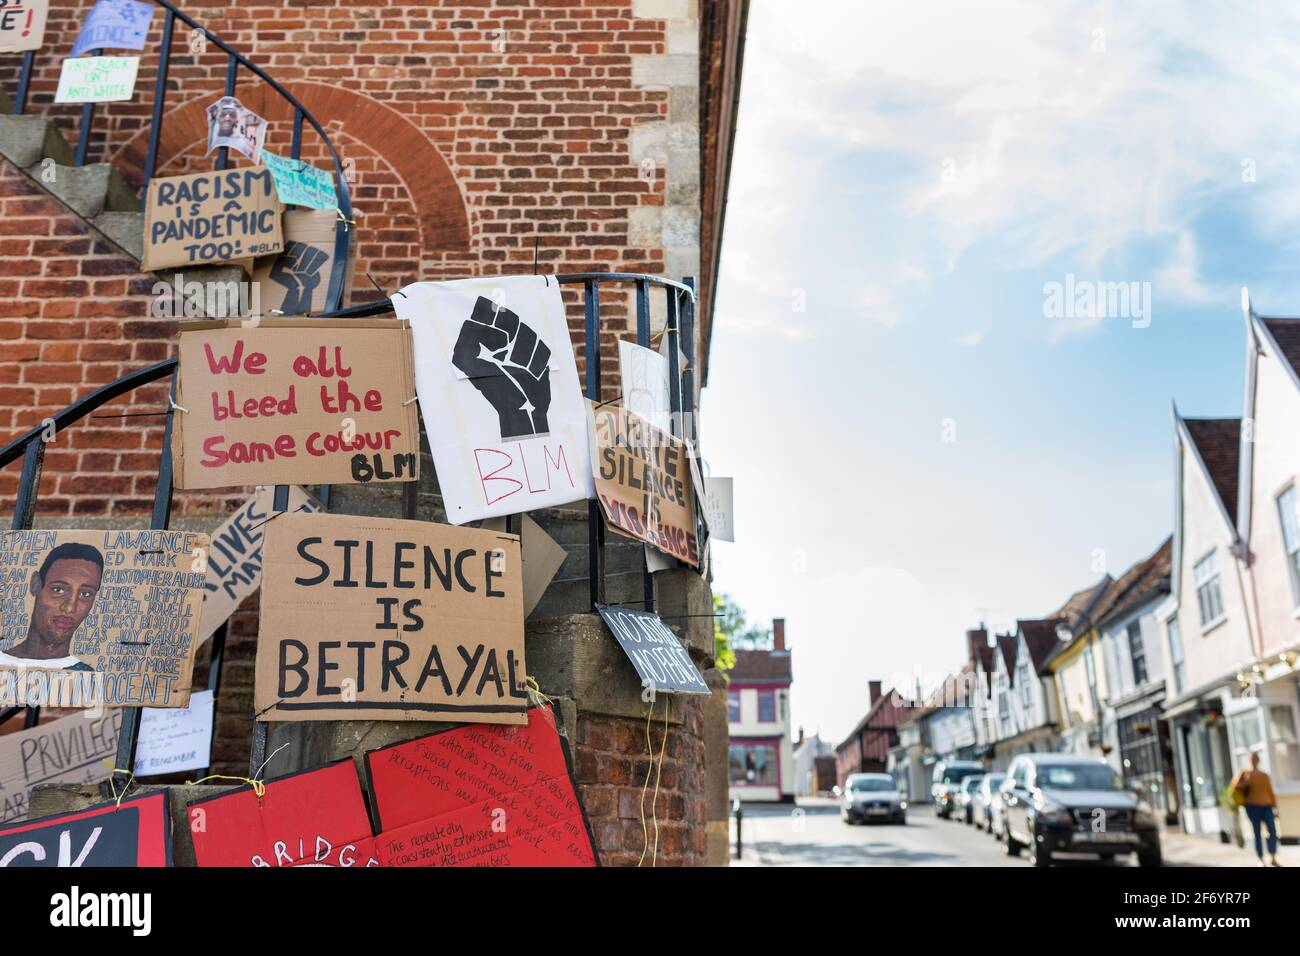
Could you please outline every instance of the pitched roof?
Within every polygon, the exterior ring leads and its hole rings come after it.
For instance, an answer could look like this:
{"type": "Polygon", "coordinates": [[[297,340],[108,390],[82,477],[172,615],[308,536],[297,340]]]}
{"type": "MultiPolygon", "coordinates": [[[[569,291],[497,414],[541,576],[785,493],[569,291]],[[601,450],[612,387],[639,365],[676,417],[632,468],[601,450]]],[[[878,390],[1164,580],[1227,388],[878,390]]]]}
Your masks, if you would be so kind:
{"type": "Polygon", "coordinates": [[[1259,320],[1264,324],[1297,375],[1300,375],[1300,319],[1292,318],[1288,319],[1268,318],[1259,320]]]}
{"type": "Polygon", "coordinates": [[[1240,433],[1240,418],[1201,419],[1183,418],[1183,422],[1209,472],[1214,487],[1229,516],[1235,516],[1237,512],[1238,468],[1240,433]]]}
{"type": "Polygon", "coordinates": [[[1051,618],[1018,621],[1019,630],[1023,636],[1032,662],[1036,672],[1041,673],[1046,663],[1063,643],[1057,635],[1057,627],[1066,621],[1060,616],[1051,618]]]}
{"type": "Polygon", "coordinates": [[[1018,643],[1016,634],[996,634],[997,649],[1001,651],[1006,669],[1014,684],[1014,671],[1018,643]]]}
{"type": "Polygon", "coordinates": [[[729,673],[730,680],[784,681],[788,683],[792,681],[791,655],[789,651],[757,650],[735,650],[736,663],[729,673]]]}
{"type": "Polygon", "coordinates": [[[1049,619],[1065,623],[1073,632],[1086,618],[1091,618],[1097,606],[1102,603],[1109,591],[1109,586],[1115,582],[1107,573],[1100,581],[1073,594],[1049,619]]]}
{"type": "Polygon", "coordinates": [[[1151,555],[1137,562],[1122,574],[1099,603],[1091,616],[1093,622],[1099,625],[1114,617],[1127,612],[1134,604],[1150,595],[1169,592],[1171,568],[1172,537],[1167,537],[1151,555]]]}

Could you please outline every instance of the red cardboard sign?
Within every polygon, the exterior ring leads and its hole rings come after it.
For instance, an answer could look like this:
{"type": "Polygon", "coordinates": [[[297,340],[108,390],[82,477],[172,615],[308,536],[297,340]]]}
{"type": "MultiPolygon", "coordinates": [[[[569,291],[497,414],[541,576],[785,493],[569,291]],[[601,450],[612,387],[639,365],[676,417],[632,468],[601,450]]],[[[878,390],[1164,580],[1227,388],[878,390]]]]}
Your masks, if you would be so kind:
{"type": "Polygon", "coordinates": [[[205,867],[286,867],[290,866],[359,867],[379,865],[360,784],[353,761],[346,759],[326,766],[298,773],[268,783],[261,798],[248,786],[192,804],[187,811],[198,865],[205,867]]]}
{"type": "Polygon", "coordinates": [[[551,710],[541,707],[530,709],[526,726],[470,725],[367,753],[366,759],[380,831],[375,843],[382,866],[596,866],[597,861],[589,825],[576,793],[568,755],[551,710]]]}
{"type": "Polygon", "coordinates": [[[165,790],[123,799],[120,805],[116,802],[100,804],[79,812],[50,816],[27,822],[0,827],[0,867],[48,867],[71,868],[98,867],[165,867],[171,865],[171,831],[168,796],[165,790]]]}

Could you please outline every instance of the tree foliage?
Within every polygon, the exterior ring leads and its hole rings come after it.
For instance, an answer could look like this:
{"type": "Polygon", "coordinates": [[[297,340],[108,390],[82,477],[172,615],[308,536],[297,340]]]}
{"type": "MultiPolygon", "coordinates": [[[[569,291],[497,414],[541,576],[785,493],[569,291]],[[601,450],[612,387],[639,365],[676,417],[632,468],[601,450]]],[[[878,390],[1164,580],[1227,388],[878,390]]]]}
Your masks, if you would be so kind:
{"type": "Polygon", "coordinates": [[[773,648],[771,630],[750,625],[743,609],[725,594],[714,593],[714,613],[715,659],[717,668],[726,675],[735,664],[735,649],[758,650],[773,648]]]}

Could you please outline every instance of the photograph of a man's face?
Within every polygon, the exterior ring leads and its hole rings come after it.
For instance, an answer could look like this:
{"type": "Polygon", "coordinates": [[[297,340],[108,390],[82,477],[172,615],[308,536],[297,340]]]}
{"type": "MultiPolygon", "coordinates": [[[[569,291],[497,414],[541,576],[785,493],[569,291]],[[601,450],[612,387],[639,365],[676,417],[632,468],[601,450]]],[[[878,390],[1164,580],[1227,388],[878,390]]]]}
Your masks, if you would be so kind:
{"type": "Polygon", "coordinates": [[[259,162],[267,128],[265,120],[242,104],[236,97],[224,96],[208,107],[209,133],[209,153],[218,148],[225,147],[237,150],[255,162],[259,162]]]}
{"type": "Polygon", "coordinates": [[[73,657],[71,650],[73,636],[91,611],[100,592],[104,565],[103,555],[95,546],[78,543],[64,543],[51,550],[37,571],[32,573],[28,589],[33,598],[26,636],[3,653],[9,657],[32,661],[34,666],[77,667],[81,662],[73,657]]]}

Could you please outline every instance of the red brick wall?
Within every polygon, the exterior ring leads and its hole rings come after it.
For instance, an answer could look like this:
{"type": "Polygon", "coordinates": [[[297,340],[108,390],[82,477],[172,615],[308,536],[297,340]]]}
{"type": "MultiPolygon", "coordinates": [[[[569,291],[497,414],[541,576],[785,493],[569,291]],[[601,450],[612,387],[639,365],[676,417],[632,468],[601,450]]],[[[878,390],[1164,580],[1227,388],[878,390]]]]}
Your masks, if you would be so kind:
{"type": "MultiPolygon", "coordinates": [[[[663,274],[662,250],[628,248],[628,209],[664,202],[662,172],[646,181],[630,158],[629,135],[635,124],[666,119],[668,92],[635,88],[630,57],[665,52],[665,24],[631,19],[631,1],[448,4],[355,4],[334,0],[234,4],[190,0],[181,7],[286,85],[322,123],[350,169],[359,247],[352,302],[376,297],[367,273],[389,292],[410,281],[533,271],[534,251],[544,272],[627,271],[663,274]]],[[[154,276],[147,275],[6,162],[0,161],[0,444],[102,383],[174,353],[176,323],[149,315],[154,276]]],[[[49,444],[36,519],[146,515],[153,507],[166,383],[127,396],[49,444]]],[[[644,844],[638,807],[648,764],[643,722],[580,718],[574,761],[603,862],[636,864],[644,844]]],[[[211,44],[204,56],[189,55],[189,32],[177,26],[157,172],[170,175],[207,168],[205,107],[224,91],[225,57],[211,44]]],[[[701,707],[691,703],[684,726],[670,726],[657,803],[660,863],[704,862],[701,707]]],[[[133,102],[98,105],[89,161],[111,161],[134,186],[141,182],[162,25],[160,9],[143,57],[133,102]]],[[[214,743],[213,770],[246,773],[256,615],[254,597],[232,620],[214,743]]],[[[73,144],[81,109],[52,104],[58,69],[92,0],[53,0],[45,49],[38,54],[27,111],[53,118],[73,144]]],[[[272,122],[266,148],[288,155],[292,116],[267,87],[243,72],[237,95],[272,122]]],[[[616,339],[631,313],[629,297],[604,293],[604,388],[616,388],[616,339]]],[[[177,494],[174,515],[224,515],[247,496],[247,489],[177,494]]],[[[18,468],[0,470],[0,510],[13,510],[18,468]]],[[[326,164],[320,141],[308,127],[303,134],[303,158],[326,164]]],[[[575,292],[566,292],[575,344],[582,341],[582,316],[575,292]]],[[[14,92],[18,56],[0,61],[0,88],[14,92]]],[[[651,731],[657,755],[663,729],[657,721],[651,731]]],[[[651,797],[644,802],[653,844],[651,797]]]]}
{"type": "Polygon", "coordinates": [[[658,865],[703,865],[705,858],[704,798],[701,790],[704,753],[702,734],[702,710],[698,702],[690,701],[683,706],[684,718],[682,725],[669,724],[664,746],[664,721],[654,718],[649,727],[650,743],[647,747],[647,723],[643,720],[579,717],[574,752],[575,774],[603,864],[651,866],[655,856],[655,820],[658,824],[658,865]],[[655,792],[656,773],[661,747],[664,751],[655,792]]]}

